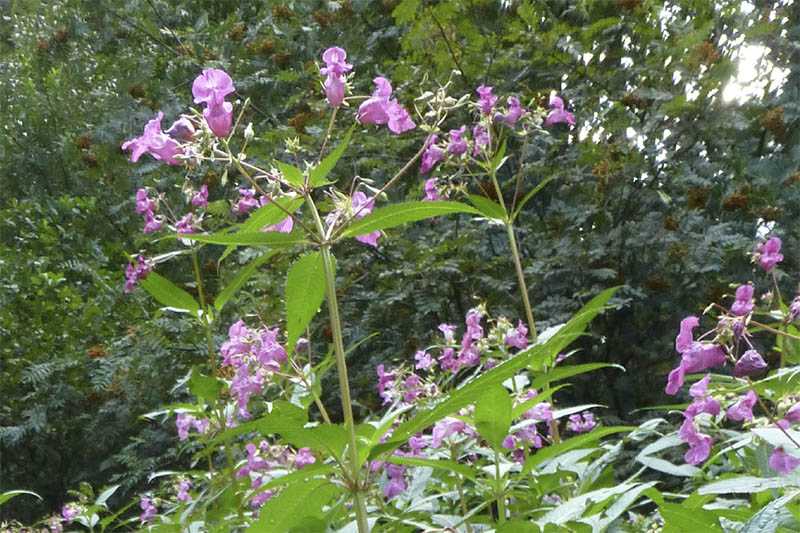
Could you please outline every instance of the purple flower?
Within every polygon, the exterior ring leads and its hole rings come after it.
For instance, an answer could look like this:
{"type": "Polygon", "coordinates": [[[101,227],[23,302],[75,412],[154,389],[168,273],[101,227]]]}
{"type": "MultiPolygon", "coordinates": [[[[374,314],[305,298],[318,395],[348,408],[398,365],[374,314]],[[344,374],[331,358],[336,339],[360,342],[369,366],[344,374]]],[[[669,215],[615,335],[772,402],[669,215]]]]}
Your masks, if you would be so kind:
{"type": "Polygon", "coordinates": [[[450,417],[446,417],[435,424],[432,433],[432,439],[430,444],[430,448],[436,449],[440,447],[445,439],[449,437],[466,431],[467,429],[466,423],[458,419],[450,417]]]}
{"type": "Polygon", "coordinates": [[[678,432],[678,437],[689,445],[689,450],[685,453],[684,458],[687,463],[693,465],[698,465],[707,459],[710,454],[710,451],[713,444],[713,439],[709,436],[698,432],[692,417],[687,416],[684,421],[678,432]]]}
{"type": "Polygon", "coordinates": [[[768,464],[770,468],[782,475],[787,475],[796,469],[800,464],[800,458],[798,458],[786,453],[782,447],[777,447],[769,457],[768,464]]]}
{"type": "Polygon", "coordinates": [[[169,129],[164,132],[174,139],[185,142],[191,140],[195,133],[195,128],[191,121],[185,117],[181,117],[171,125],[169,129]]]}
{"type": "Polygon", "coordinates": [[[780,252],[782,244],[781,238],[776,237],[772,237],[765,242],[757,245],[755,257],[758,261],[760,266],[767,272],[770,272],[776,265],[782,261],[784,257],[780,252]]]}
{"type": "Polygon", "coordinates": [[[245,214],[259,206],[259,200],[255,197],[256,193],[254,189],[243,188],[239,188],[239,200],[233,205],[233,211],[238,214],[245,214]]]}
{"type": "Polygon", "coordinates": [[[466,131],[466,126],[460,127],[462,128],[450,130],[449,133],[448,151],[451,155],[458,156],[465,153],[468,149],[468,145],[466,140],[463,137],[466,131]]]}
{"type": "Polygon", "coordinates": [[[285,233],[291,233],[294,226],[294,222],[293,217],[287,216],[284,220],[275,224],[263,227],[261,231],[268,232],[272,231],[276,232],[285,233]]]}
{"type": "Polygon", "coordinates": [[[74,503],[68,503],[62,507],[61,515],[65,521],[69,523],[77,517],[82,511],[82,507],[74,503]]]}
{"type": "Polygon", "coordinates": [[[251,509],[259,509],[265,503],[274,496],[275,492],[270,490],[266,490],[258,493],[253,496],[250,501],[250,505],[251,509]]]}
{"type": "Polygon", "coordinates": [[[126,280],[123,292],[128,293],[132,292],[139,281],[147,277],[147,275],[152,271],[152,263],[143,256],[141,254],[134,257],[132,262],[127,265],[125,272],[126,280]]]}
{"type": "Polygon", "coordinates": [[[442,323],[438,326],[438,330],[442,333],[447,344],[453,344],[455,339],[455,334],[456,326],[451,324],[442,323]]]}
{"type": "Polygon", "coordinates": [[[218,69],[204,69],[201,74],[194,81],[192,87],[192,91],[195,103],[204,103],[210,106],[218,105],[222,103],[225,97],[235,91],[232,79],[225,71],[218,69]]]}
{"type": "Polygon", "coordinates": [[[210,105],[203,110],[203,116],[209,128],[216,136],[221,138],[229,135],[232,129],[233,121],[233,105],[229,102],[221,102],[217,104],[210,105]]]}
{"type": "Polygon", "coordinates": [[[478,105],[483,115],[490,115],[497,101],[498,97],[492,94],[493,88],[485,85],[481,85],[476,90],[476,92],[479,96],[479,100],[478,105]]]}
{"type": "Polygon", "coordinates": [[[140,507],[143,511],[140,515],[140,521],[143,523],[148,523],[154,518],[157,513],[157,509],[154,504],[152,500],[148,497],[142,496],[140,500],[140,507]]]}
{"type": "Polygon", "coordinates": [[[186,502],[190,500],[191,498],[188,491],[191,489],[192,485],[191,481],[187,480],[181,480],[179,483],[177,493],[177,498],[179,501],[186,502]]]}
{"type": "Polygon", "coordinates": [[[528,345],[528,341],[527,337],[528,333],[528,329],[520,319],[516,328],[509,330],[506,334],[505,339],[505,343],[510,346],[520,349],[525,349],[528,345]]]}
{"type": "Polygon", "coordinates": [[[412,373],[403,381],[403,401],[407,403],[413,403],[421,395],[423,391],[421,386],[422,382],[420,378],[416,374],[412,373]]]}
{"type": "Polygon", "coordinates": [[[689,392],[694,401],[688,407],[684,413],[685,416],[691,418],[701,413],[707,413],[715,416],[719,414],[721,407],[718,401],[712,397],[708,395],[708,385],[710,381],[710,373],[690,387],[689,392]]]}
{"type": "Polygon", "coordinates": [[[680,330],[675,342],[676,349],[681,355],[680,365],[670,372],[665,392],[670,395],[675,395],[683,384],[685,374],[699,372],[714,367],[724,365],[726,360],[724,350],[718,345],[696,342],[693,338],[693,331],[699,324],[699,318],[690,315],[681,321],[680,330]]]}
{"type": "Polygon", "coordinates": [[[208,206],[208,186],[204,183],[199,190],[200,191],[195,192],[191,199],[191,204],[196,207],[200,207],[204,208],[208,206]]]}
{"type": "Polygon", "coordinates": [[[474,141],[473,156],[478,156],[485,147],[489,146],[490,142],[491,142],[489,133],[487,129],[480,125],[477,125],[473,127],[472,133],[474,141]]]}
{"type": "Polygon", "coordinates": [[[376,371],[378,378],[377,388],[379,395],[383,400],[384,405],[391,403],[393,396],[393,392],[392,388],[395,384],[396,376],[394,372],[386,372],[384,364],[381,364],[376,367],[376,371]]]}
{"type": "Polygon", "coordinates": [[[304,447],[299,449],[298,448],[295,458],[294,464],[296,468],[301,469],[306,466],[316,463],[316,459],[309,447],[304,447]]]}
{"type": "Polygon", "coordinates": [[[440,161],[444,159],[445,153],[435,144],[438,140],[438,135],[432,134],[425,141],[426,148],[421,157],[420,173],[423,175],[429,173],[432,168],[440,161]]]}
{"type": "Polygon", "coordinates": [[[424,188],[425,196],[424,201],[435,201],[443,199],[441,195],[437,189],[437,178],[430,178],[424,182],[424,188]]]}
{"type": "Polygon", "coordinates": [[[499,114],[495,116],[495,121],[507,124],[507,125],[512,126],[522,117],[526,110],[521,105],[519,99],[514,96],[508,97],[508,110],[505,115],[499,114]]]}
{"type": "Polygon", "coordinates": [[[752,349],[745,352],[736,363],[733,372],[734,376],[739,377],[749,376],[760,372],[767,368],[768,366],[761,355],[755,350],[752,349]]]}
{"type": "MultiPolygon", "coordinates": [[[[407,484],[405,480],[405,476],[402,474],[397,475],[390,475],[387,483],[384,485],[383,490],[384,496],[389,500],[403,493],[407,488],[407,484]]],[[[387,465],[387,472],[389,472],[389,467],[398,465],[387,465]]]]}
{"type": "Polygon", "coordinates": [[[791,322],[795,321],[800,315],[800,296],[796,296],[790,304],[789,309],[789,314],[788,321],[791,322]]]}
{"type": "Polygon", "coordinates": [[[726,411],[726,415],[730,420],[737,421],[749,421],[753,419],[753,414],[752,410],[758,399],[756,393],[752,390],[750,390],[726,411]]]}
{"type": "Polygon", "coordinates": [[[176,222],[176,230],[179,235],[186,234],[191,234],[195,232],[194,223],[194,218],[192,213],[190,212],[176,222]]]}
{"type": "Polygon", "coordinates": [[[380,125],[387,124],[392,133],[400,134],[416,127],[406,109],[397,103],[396,99],[391,99],[392,89],[390,82],[386,78],[376,77],[373,81],[376,88],[371,97],[363,102],[359,107],[357,118],[360,123],[380,125]]]}
{"type": "Polygon", "coordinates": [[[564,102],[561,98],[555,95],[551,95],[549,101],[550,112],[544,122],[544,126],[548,127],[560,123],[565,123],[569,125],[575,125],[575,120],[574,115],[570,112],[565,110],[564,102]]]}
{"type": "Polygon", "coordinates": [[[593,413],[587,411],[583,413],[570,415],[567,425],[568,429],[575,433],[583,433],[591,431],[597,424],[596,420],[594,418],[593,413]]]}
{"type": "MultiPolygon", "coordinates": [[[[351,198],[351,205],[355,218],[362,218],[373,211],[375,200],[374,198],[368,198],[366,194],[360,191],[356,191],[351,198]]],[[[357,236],[356,240],[362,243],[375,247],[378,245],[378,240],[381,236],[381,232],[377,230],[364,235],[357,236]]]]}
{"type": "Polygon", "coordinates": [[[147,123],[141,136],[124,142],[121,146],[122,150],[131,150],[130,161],[136,163],[144,153],[149,153],[154,159],[162,161],[170,165],[177,165],[181,162],[174,157],[181,154],[182,151],[176,140],[171,137],[162,131],[161,126],[161,122],[164,113],[159,111],[154,119],[151,120],[147,123]]]}
{"type": "Polygon", "coordinates": [[[789,408],[784,416],[784,419],[792,423],[800,422],[800,402],[795,404],[789,408]]]}
{"type": "Polygon", "coordinates": [[[347,55],[345,50],[339,47],[330,47],[323,52],[322,58],[327,66],[320,68],[320,74],[326,77],[324,84],[327,99],[330,105],[334,107],[340,106],[344,99],[345,89],[345,75],[352,70],[353,66],[346,62],[347,55]]]}
{"type": "Polygon", "coordinates": [[[146,212],[145,215],[145,224],[143,228],[143,234],[150,234],[158,231],[163,227],[163,222],[161,218],[156,216],[151,213],[153,212],[146,212]]]}
{"type": "Polygon", "coordinates": [[[690,347],[694,341],[693,336],[693,330],[699,326],[699,318],[695,316],[688,316],[681,321],[678,337],[676,337],[675,346],[677,352],[682,353],[690,347]]]}
{"type": "Polygon", "coordinates": [[[529,420],[535,420],[540,422],[547,421],[552,421],[554,417],[550,403],[543,402],[536,405],[523,413],[522,418],[529,420]]]}
{"type": "Polygon", "coordinates": [[[754,287],[749,284],[742,285],[737,288],[735,296],[735,300],[731,307],[731,313],[737,316],[744,316],[752,312],[754,306],[753,299],[754,287]]]}
{"type": "Polygon", "coordinates": [[[416,362],[415,367],[417,369],[424,370],[428,370],[436,364],[430,354],[423,350],[419,350],[421,351],[417,351],[414,357],[416,362]]]}
{"type": "Polygon", "coordinates": [[[176,418],[176,424],[178,435],[180,441],[185,441],[189,435],[189,431],[195,422],[195,418],[191,415],[184,413],[179,413],[176,418]]]}
{"type": "Polygon", "coordinates": [[[143,215],[147,213],[151,213],[156,209],[156,205],[155,201],[149,198],[148,191],[144,188],[139,188],[136,193],[136,212],[143,215]]]}

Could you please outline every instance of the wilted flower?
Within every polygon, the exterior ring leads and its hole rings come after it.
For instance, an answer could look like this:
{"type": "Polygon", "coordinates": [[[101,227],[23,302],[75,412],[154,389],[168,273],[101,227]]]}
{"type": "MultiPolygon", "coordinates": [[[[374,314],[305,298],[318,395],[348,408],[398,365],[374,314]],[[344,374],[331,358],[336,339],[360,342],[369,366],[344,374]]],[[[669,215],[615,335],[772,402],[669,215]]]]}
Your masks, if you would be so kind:
{"type": "Polygon", "coordinates": [[[165,133],[174,139],[181,141],[190,141],[193,137],[195,133],[195,128],[191,121],[185,117],[181,117],[173,123],[165,133]]]}

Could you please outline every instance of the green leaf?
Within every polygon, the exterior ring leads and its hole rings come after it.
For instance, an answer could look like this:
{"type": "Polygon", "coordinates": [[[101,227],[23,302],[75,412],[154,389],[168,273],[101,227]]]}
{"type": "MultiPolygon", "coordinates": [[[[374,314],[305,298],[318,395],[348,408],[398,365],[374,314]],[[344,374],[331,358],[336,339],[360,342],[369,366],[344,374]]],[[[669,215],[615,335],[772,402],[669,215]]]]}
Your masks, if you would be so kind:
{"type": "Polygon", "coordinates": [[[198,398],[202,399],[207,403],[211,404],[217,399],[224,386],[223,382],[214,377],[206,376],[200,373],[198,367],[193,367],[190,378],[188,382],[188,386],[191,393],[198,398]]]}
{"type": "Polygon", "coordinates": [[[333,183],[326,180],[328,176],[346,150],[351,140],[353,132],[355,126],[353,126],[347,132],[345,136],[338,146],[315,167],[309,171],[309,185],[312,187],[318,187],[333,183]]]}
{"type": "Polygon", "coordinates": [[[425,219],[447,214],[460,213],[482,214],[476,209],[464,203],[444,201],[413,201],[409,202],[399,203],[380,208],[363,218],[352,223],[342,234],[346,237],[355,237],[378,230],[382,230],[425,219]]]}
{"type": "Polygon", "coordinates": [[[278,432],[287,442],[298,448],[303,447],[307,447],[319,452],[331,455],[340,460],[348,441],[348,434],[344,427],[340,425],[330,424],[323,424],[318,426],[310,428],[291,428],[282,430],[278,432]]]}
{"type": "Polygon", "coordinates": [[[275,164],[287,182],[296,187],[301,188],[304,186],[304,178],[302,170],[292,165],[275,160],[275,164]]]}
{"type": "Polygon", "coordinates": [[[259,487],[256,493],[258,493],[287,485],[292,484],[322,475],[328,476],[334,472],[334,466],[327,464],[316,463],[282,476],[273,478],[259,487]]]}
{"type": "Polygon", "coordinates": [[[294,351],[294,346],[318,311],[325,297],[326,282],[324,272],[323,258],[319,251],[314,251],[299,258],[290,268],[288,272],[285,290],[287,330],[287,349],[290,353],[294,351]]]}
{"type": "Polygon", "coordinates": [[[233,245],[266,245],[275,248],[284,248],[299,244],[304,244],[308,242],[305,239],[297,234],[293,233],[289,234],[277,232],[266,232],[256,231],[254,232],[237,232],[233,233],[225,232],[220,232],[212,234],[198,234],[182,235],[181,238],[210,244],[233,245]]]}
{"type": "Polygon", "coordinates": [[[15,497],[24,494],[33,496],[40,500],[43,500],[39,495],[33,492],[24,490],[12,490],[0,494],[0,506],[15,497]]]}
{"type": "Polygon", "coordinates": [[[507,220],[507,216],[505,211],[501,205],[485,197],[473,194],[469,194],[468,197],[471,203],[486,217],[502,221],[507,220]]]}
{"type": "Polygon", "coordinates": [[[398,25],[405,24],[414,20],[415,13],[421,4],[423,0],[402,0],[395,8],[392,13],[392,15],[398,25]]]}
{"type": "Polygon", "coordinates": [[[523,198],[517,205],[511,218],[512,222],[516,219],[523,208],[528,202],[531,199],[537,194],[548,184],[556,177],[553,175],[545,178],[523,197],[523,198]]]}
{"type": "Polygon", "coordinates": [[[325,479],[315,479],[308,481],[303,481],[292,484],[283,489],[281,493],[267,501],[260,510],[258,520],[251,525],[246,531],[250,533],[260,533],[287,532],[308,518],[321,517],[323,507],[342,492],[342,488],[325,479]]]}
{"type": "Polygon", "coordinates": [[[557,444],[540,449],[526,460],[523,469],[523,473],[529,472],[538,465],[552,458],[569,451],[584,448],[606,436],[619,433],[628,432],[635,430],[636,426],[613,426],[609,427],[603,427],[595,429],[588,433],[570,438],[557,444]]]}
{"type": "Polygon", "coordinates": [[[105,506],[108,499],[119,489],[120,485],[118,484],[107,488],[98,496],[94,503],[96,505],[105,506]]]}
{"type": "Polygon", "coordinates": [[[272,410],[256,420],[242,423],[235,427],[224,430],[209,441],[207,451],[212,454],[215,450],[214,445],[230,440],[236,437],[250,433],[257,433],[264,436],[282,433],[293,429],[302,428],[307,421],[307,414],[304,409],[285,401],[277,401],[272,403],[272,410]]]}
{"type": "Polygon", "coordinates": [[[534,379],[530,385],[531,388],[538,389],[544,387],[546,384],[565,379],[585,373],[604,368],[616,368],[625,371],[624,367],[616,364],[606,363],[588,363],[587,364],[560,366],[551,369],[534,379]]]}
{"type": "Polygon", "coordinates": [[[231,282],[219,293],[214,302],[215,307],[219,312],[224,306],[252,276],[256,272],[258,268],[275,255],[278,251],[271,251],[254,259],[244,267],[242,267],[231,282]]]}
{"type": "Polygon", "coordinates": [[[581,335],[591,320],[602,311],[617,289],[611,288],[600,293],[590,301],[561,328],[543,343],[537,344],[519,352],[510,358],[446,395],[443,400],[433,408],[419,411],[415,417],[401,424],[394,432],[389,442],[374,447],[370,455],[371,459],[382,453],[393,450],[405,443],[410,436],[430,426],[444,417],[474,402],[487,387],[493,384],[500,384],[515,375],[518,371],[531,365],[546,364],[550,365],[560,352],[581,335]]]}
{"type": "Polygon", "coordinates": [[[723,531],[719,525],[718,518],[713,512],[700,508],[696,508],[689,510],[685,507],[679,504],[671,503],[664,503],[659,506],[659,511],[665,522],[664,532],[681,533],[711,532],[720,533],[723,531]]]}
{"type": "Polygon", "coordinates": [[[800,494],[800,491],[794,491],[772,501],[756,513],[744,526],[739,533],[773,533],[777,532],[780,526],[797,526],[792,513],[785,507],[800,494]]]}
{"type": "Polygon", "coordinates": [[[408,457],[392,455],[387,458],[387,462],[404,465],[422,467],[429,467],[435,469],[443,470],[455,473],[460,475],[467,479],[475,481],[477,477],[475,470],[466,465],[449,460],[435,459],[426,459],[414,457],[408,457]]]}
{"type": "MultiPolygon", "coordinates": [[[[241,225],[237,226],[236,231],[241,232],[248,233],[260,231],[263,228],[280,222],[286,218],[288,213],[293,213],[302,206],[305,200],[301,198],[282,197],[275,200],[253,212],[241,225]]],[[[236,245],[231,245],[226,248],[219,260],[220,262],[236,249],[236,245]]]]}
{"type": "Polygon", "coordinates": [[[485,392],[477,399],[475,411],[475,421],[478,432],[495,450],[501,449],[503,440],[508,435],[512,420],[512,400],[505,388],[500,385],[496,385],[487,388],[485,392]]]}
{"type": "Polygon", "coordinates": [[[798,486],[799,483],[797,477],[776,477],[762,478],[751,476],[738,476],[717,481],[701,486],[698,490],[699,494],[732,494],[739,493],[750,494],[762,492],[766,490],[781,488],[789,486],[798,486]]]}
{"type": "Polygon", "coordinates": [[[197,316],[200,309],[199,305],[196,301],[190,294],[159,274],[151,271],[144,279],[140,280],[140,285],[156,300],[164,306],[177,310],[189,312],[197,316]]]}

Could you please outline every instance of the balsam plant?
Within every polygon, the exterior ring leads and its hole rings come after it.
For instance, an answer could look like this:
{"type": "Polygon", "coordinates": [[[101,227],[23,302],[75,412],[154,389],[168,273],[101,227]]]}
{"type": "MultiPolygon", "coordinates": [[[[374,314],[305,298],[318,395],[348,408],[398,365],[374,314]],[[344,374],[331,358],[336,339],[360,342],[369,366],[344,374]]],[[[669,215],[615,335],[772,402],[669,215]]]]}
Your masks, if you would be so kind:
{"type": "MultiPolygon", "coordinates": [[[[373,95],[348,95],[352,68],[343,49],[333,47],[323,52],[322,85],[331,110],[329,125],[315,156],[292,144],[293,162],[248,157],[256,138],[252,126],[244,124],[248,103],[228,101],[235,90],[232,78],[220,69],[206,69],[192,84],[193,101],[203,107],[178,117],[170,128],[162,130],[162,113],[147,124],[143,134],[122,144],[134,162],[145,155],[186,171],[182,209],[168,195],[146,187],[136,192],[136,210],[144,219],[143,232],[176,242],[178,249],[158,256],[134,255],[126,270],[126,292],[140,284],[167,308],[192,315],[205,332],[208,351],[207,375],[199,364],[185,381],[196,402],[170,406],[149,416],[175,415],[178,434],[193,455],[196,470],[173,475],[158,494],[144,494],[139,502],[141,515],[132,522],[156,529],[183,529],[279,531],[350,527],[359,531],[449,527],[471,531],[536,519],[557,525],[582,515],[558,515],[555,503],[579,494],[591,494],[604,469],[586,477],[560,471],[561,453],[587,449],[576,461],[596,464],[608,455],[588,446],[611,434],[629,431],[629,427],[598,427],[588,405],[559,409],[553,402],[554,382],[610,365],[557,365],[567,347],[611,298],[613,289],[594,298],[568,324],[538,334],[513,225],[523,206],[547,183],[540,183],[521,197],[525,184],[521,172],[513,176],[514,200],[506,203],[498,173],[506,161],[507,140],[544,133],[542,127],[575,122],[559,97],[550,98],[550,111],[527,111],[513,95],[501,106],[491,87],[479,86],[477,103],[447,95],[448,85],[414,99],[414,116],[398,101],[387,78],[376,77],[373,95]],[[387,410],[358,424],[354,419],[336,281],[335,248],[348,239],[376,247],[389,229],[415,221],[459,212],[505,225],[526,321],[491,318],[482,306],[469,311],[461,341],[456,341],[457,326],[444,323],[429,349],[417,353],[415,369],[378,367],[378,391],[387,410]],[[213,334],[222,309],[244,283],[279,250],[298,255],[286,274],[284,324],[272,327],[250,317],[231,325],[228,340],[217,349],[213,334]],[[390,135],[407,135],[419,129],[428,135],[416,153],[380,186],[337,172],[337,164],[360,129],[386,125],[390,135]],[[268,248],[212,298],[206,292],[199,257],[222,245],[221,262],[238,247],[268,248]],[[228,180],[238,179],[238,197],[230,210],[244,221],[224,228],[215,219],[216,191],[189,178],[202,166],[214,167],[228,180]],[[426,179],[424,200],[378,205],[419,160],[421,173],[448,171],[447,177],[426,179]],[[190,255],[197,298],[155,272],[159,263],[190,255]],[[335,424],[322,401],[321,376],[329,367],[336,367],[343,423],[335,424]],[[325,300],[333,347],[320,359],[313,356],[318,343],[307,337],[310,324],[325,300]],[[446,123],[477,115],[468,140],[465,126],[450,131],[447,145],[438,142],[446,123]],[[354,125],[341,127],[342,114],[358,102],[354,125]]],[[[626,494],[633,503],[647,486],[632,480],[608,495],[626,494]]],[[[624,505],[604,514],[605,507],[594,507],[594,520],[613,521],[625,510],[624,505]]],[[[65,509],[65,521],[82,515],[78,504],[65,509]]]]}

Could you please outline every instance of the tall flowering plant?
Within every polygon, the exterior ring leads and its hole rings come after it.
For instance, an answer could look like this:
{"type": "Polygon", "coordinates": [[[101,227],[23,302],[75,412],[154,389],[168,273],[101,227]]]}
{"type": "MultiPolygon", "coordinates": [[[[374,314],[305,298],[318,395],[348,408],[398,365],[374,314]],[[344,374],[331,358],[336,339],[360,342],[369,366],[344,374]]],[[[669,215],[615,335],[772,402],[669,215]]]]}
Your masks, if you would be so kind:
{"type": "MultiPolygon", "coordinates": [[[[297,145],[289,151],[299,156],[292,162],[249,157],[248,148],[256,134],[244,121],[249,103],[236,100],[232,76],[219,69],[205,69],[192,83],[194,103],[199,105],[162,130],[163,113],[150,121],[141,135],[122,144],[134,163],[144,156],[193,172],[205,165],[236,181],[238,196],[230,201],[230,215],[239,221],[229,226],[218,220],[219,206],[227,202],[210,183],[196,184],[189,177],[182,189],[182,204],[152,186],[136,191],[136,210],[143,217],[143,232],[176,244],[175,251],[152,257],[134,254],[126,270],[126,293],[140,285],[169,310],[187,313],[205,330],[209,361],[206,373],[199,364],[185,382],[197,402],[173,405],[151,416],[174,415],[178,438],[206,470],[180,474],[138,500],[140,525],[207,525],[278,532],[302,527],[323,531],[329,524],[357,529],[360,532],[411,524],[419,527],[450,527],[472,531],[491,521],[500,524],[527,517],[543,524],[563,524],[590,511],[588,504],[577,507],[577,514],[559,514],[559,502],[581,497],[588,503],[598,483],[598,476],[581,477],[580,484],[551,485],[553,472],[562,472],[562,453],[583,450],[570,465],[586,465],[612,451],[591,447],[604,437],[633,427],[598,427],[596,405],[557,408],[552,397],[571,376],[610,366],[602,364],[568,365],[564,350],[608,303],[613,289],[594,298],[567,324],[538,333],[513,223],[524,206],[546,183],[540,183],[520,199],[522,175],[501,177],[509,141],[547,134],[543,128],[574,125],[574,118],[557,95],[550,99],[550,110],[526,108],[517,96],[498,97],[491,86],[456,99],[447,95],[448,85],[406,103],[385,76],[373,79],[373,93],[351,95],[355,70],[343,49],[333,46],[322,54],[321,90],[331,109],[329,123],[316,157],[300,159],[297,145]],[[376,390],[384,411],[359,423],[354,420],[340,310],[334,249],[351,238],[364,246],[379,247],[392,227],[447,214],[464,213],[504,226],[516,271],[523,318],[492,317],[483,305],[468,311],[463,324],[442,324],[411,365],[376,368],[376,390]],[[279,250],[297,257],[285,275],[285,315],[266,324],[245,316],[228,327],[228,339],[217,347],[214,336],[220,311],[254,272],[279,250]],[[418,151],[379,187],[355,178],[348,181],[337,165],[359,130],[379,135],[422,135],[418,151]],[[222,246],[222,259],[241,246],[268,250],[258,256],[212,298],[206,291],[199,256],[222,246]],[[197,298],[157,273],[159,263],[189,255],[194,273],[197,298]],[[386,193],[419,165],[424,199],[385,205],[386,193]],[[321,377],[332,366],[337,373],[343,423],[336,423],[322,400],[321,377]],[[307,335],[312,320],[325,302],[332,342],[328,355],[316,354],[319,342],[307,335]],[[513,184],[514,200],[505,201],[503,186],[513,184]],[[426,512],[442,516],[419,526],[426,512]],[[356,110],[342,129],[348,109],[356,110]]],[[[649,485],[630,480],[608,494],[634,502],[649,485]]],[[[606,513],[595,507],[591,520],[613,522],[625,508],[606,513]]]]}

